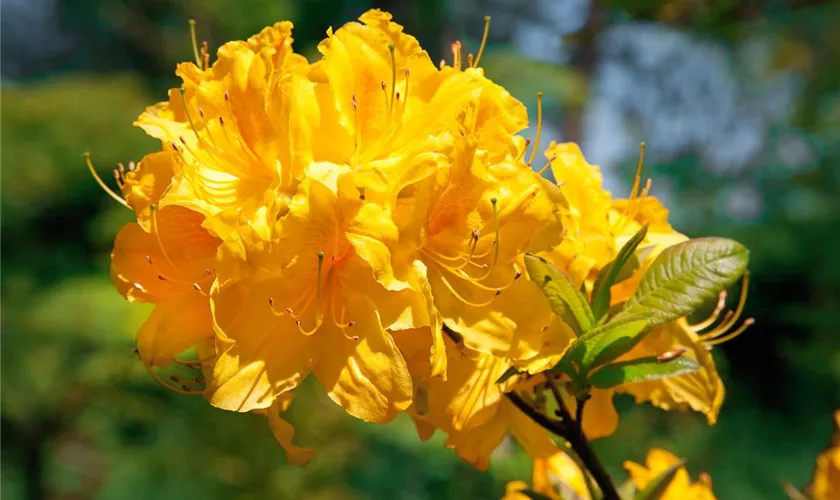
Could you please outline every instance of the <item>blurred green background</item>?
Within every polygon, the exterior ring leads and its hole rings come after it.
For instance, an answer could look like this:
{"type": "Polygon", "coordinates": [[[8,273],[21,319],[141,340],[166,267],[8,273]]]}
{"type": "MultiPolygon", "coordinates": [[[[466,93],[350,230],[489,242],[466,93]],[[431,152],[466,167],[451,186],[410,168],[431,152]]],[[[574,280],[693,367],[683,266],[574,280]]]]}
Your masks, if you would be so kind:
{"type": "Polygon", "coordinates": [[[747,334],[715,350],[728,392],[718,425],[709,429],[701,416],[660,412],[618,398],[623,418],[617,435],[595,444],[616,476],[624,459],[642,460],[649,446],[662,446],[688,458],[691,472],[709,471],[720,499],[783,498],[781,483],[804,484],[810,477],[816,453],[828,443],[832,410],[840,405],[840,117],[840,4],[820,1],[598,0],[277,0],[228,2],[223,0],[4,0],[2,6],[2,370],[2,494],[4,498],[361,498],[365,499],[500,498],[506,480],[529,477],[530,462],[514,444],[504,443],[488,474],[476,472],[442,447],[442,436],[420,444],[407,418],[377,428],[351,420],[309,386],[291,412],[300,425],[299,443],[319,449],[319,455],[306,469],[289,466],[261,417],[218,412],[201,399],[179,396],[155,385],[133,354],[133,334],[149,309],[127,304],[108,283],[108,258],[114,235],[130,214],[104,196],[84,168],[82,153],[89,149],[101,173],[156,149],[156,143],[130,124],[146,105],[164,99],[166,89],[175,85],[174,64],[192,58],[186,20],[196,18],[200,37],[216,47],[228,39],[243,39],[279,19],[295,21],[296,49],[311,58],[328,25],[337,27],[375,5],[389,10],[439,60],[457,38],[475,51],[485,15],[493,15],[489,48],[481,65],[534,111],[536,90],[545,92],[547,136],[579,142],[591,162],[601,165],[616,196],[625,195],[640,140],[648,144],[647,174],[654,178],[654,193],[667,201],[676,227],[693,236],[711,234],[734,237],[751,247],[753,280],[747,310],[758,322],[747,334]]]}

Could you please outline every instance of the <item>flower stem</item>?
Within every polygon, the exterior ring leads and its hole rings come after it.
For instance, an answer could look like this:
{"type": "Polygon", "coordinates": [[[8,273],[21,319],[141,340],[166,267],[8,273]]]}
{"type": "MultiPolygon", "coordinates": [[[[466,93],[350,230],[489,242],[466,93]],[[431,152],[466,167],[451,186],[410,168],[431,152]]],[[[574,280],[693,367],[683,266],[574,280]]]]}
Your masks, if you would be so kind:
{"type": "Polygon", "coordinates": [[[558,413],[562,420],[566,432],[557,435],[564,438],[569,442],[572,449],[584,464],[601,490],[604,500],[620,500],[618,493],[608,473],[583,432],[580,420],[573,420],[557,385],[550,375],[546,375],[546,382],[557,402],[559,408],[558,413]]]}

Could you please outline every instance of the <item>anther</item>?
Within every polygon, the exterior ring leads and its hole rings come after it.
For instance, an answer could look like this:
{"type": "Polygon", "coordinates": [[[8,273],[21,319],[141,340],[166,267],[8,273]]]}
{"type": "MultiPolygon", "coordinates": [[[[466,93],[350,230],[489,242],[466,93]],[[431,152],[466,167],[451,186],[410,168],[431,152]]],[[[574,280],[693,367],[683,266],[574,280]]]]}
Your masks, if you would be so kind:
{"type": "Polygon", "coordinates": [[[215,273],[214,272],[212,269],[208,268],[206,269],[205,270],[205,274],[209,276],[211,276],[215,273]]]}
{"type": "Polygon", "coordinates": [[[685,348],[679,348],[674,350],[666,352],[657,356],[656,359],[657,363],[663,363],[671,361],[679,357],[684,354],[688,350],[685,348]]]}
{"type": "Polygon", "coordinates": [[[225,125],[225,122],[222,116],[219,116],[219,122],[222,127],[226,126],[225,125]]]}
{"type": "Polygon", "coordinates": [[[355,322],[352,320],[350,320],[347,325],[348,327],[352,327],[355,326],[355,322]]]}
{"type": "Polygon", "coordinates": [[[126,201],[121,197],[114,192],[110,187],[108,187],[97,173],[92,163],[91,156],[89,152],[85,152],[84,156],[86,164],[91,174],[102,189],[113,199],[119,203],[127,208],[130,208],[126,201]]]}
{"type": "Polygon", "coordinates": [[[520,271],[518,271],[515,273],[514,280],[518,280],[522,275],[522,272],[520,271]]]}
{"type": "Polygon", "coordinates": [[[495,294],[495,296],[499,296],[502,292],[501,288],[497,288],[495,294]]]}
{"type": "Polygon", "coordinates": [[[148,264],[152,265],[153,263],[151,256],[147,255],[146,257],[145,255],[145,259],[148,264]]]}
{"type": "Polygon", "coordinates": [[[357,342],[361,341],[360,340],[360,337],[358,336],[353,336],[352,339],[357,342]]]}
{"type": "Polygon", "coordinates": [[[273,298],[274,297],[269,297],[268,300],[269,305],[272,307],[273,307],[275,302],[273,298]]]}
{"type": "Polygon", "coordinates": [[[286,307],[285,310],[289,315],[293,314],[293,309],[290,307],[286,307]]]}
{"type": "Polygon", "coordinates": [[[197,283],[193,283],[193,287],[195,291],[202,291],[202,290],[201,286],[197,283]]]}
{"type": "Polygon", "coordinates": [[[125,168],[122,162],[118,163],[118,170],[120,174],[124,174],[125,172],[125,168]]]}
{"type": "Polygon", "coordinates": [[[168,281],[167,278],[162,275],[158,275],[157,278],[162,281],[168,281]]]}
{"type": "Polygon", "coordinates": [[[230,100],[230,96],[229,91],[226,90],[224,93],[224,97],[225,101],[229,102],[230,100]]]}
{"type": "Polygon", "coordinates": [[[189,22],[190,35],[194,54],[197,66],[201,67],[201,60],[198,48],[196,33],[196,22],[194,19],[190,19],[189,22]]]}
{"type": "Polygon", "coordinates": [[[205,119],[205,114],[203,110],[203,108],[199,107],[198,110],[199,114],[203,121],[204,117],[205,119]]]}
{"type": "Polygon", "coordinates": [[[473,64],[471,61],[471,67],[477,67],[479,62],[481,58],[486,45],[489,33],[489,28],[491,17],[489,16],[485,16],[484,21],[484,29],[480,46],[476,57],[473,64]]]}
{"type": "Polygon", "coordinates": [[[133,161],[129,161],[128,166],[129,171],[134,171],[136,168],[136,163],[133,161]]]}

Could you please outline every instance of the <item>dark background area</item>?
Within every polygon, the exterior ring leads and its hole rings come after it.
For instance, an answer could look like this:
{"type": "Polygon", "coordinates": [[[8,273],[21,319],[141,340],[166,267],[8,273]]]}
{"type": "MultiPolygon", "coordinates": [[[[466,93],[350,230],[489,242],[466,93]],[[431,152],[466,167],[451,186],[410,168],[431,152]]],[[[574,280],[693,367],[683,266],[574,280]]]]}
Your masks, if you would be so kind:
{"type": "Polygon", "coordinates": [[[442,436],[420,444],[407,418],[378,428],[354,421],[310,387],[291,411],[302,444],[320,449],[319,455],[308,468],[289,467],[261,417],[216,411],[203,400],[173,394],[153,383],[132,352],[133,334],[150,309],[125,303],[108,281],[108,258],[114,235],[130,214],[107,198],[85,171],[82,154],[89,149],[101,173],[156,149],[156,143],[130,124],[145,106],[164,99],[167,88],[175,86],[174,64],[192,57],[186,20],[197,19],[199,36],[215,48],[228,39],[244,39],[279,19],[295,22],[296,49],[313,60],[323,34],[375,6],[391,10],[437,61],[458,38],[475,52],[486,14],[493,17],[489,47],[481,63],[488,74],[528,105],[534,117],[535,91],[546,94],[546,137],[579,142],[589,161],[601,166],[614,197],[626,196],[640,141],[647,142],[646,174],[653,178],[653,193],[667,202],[675,227],[692,236],[717,235],[736,238],[752,249],[752,284],[746,313],[758,319],[752,330],[714,351],[728,391],[718,425],[708,428],[700,415],[666,413],[617,398],[623,417],[617,435],[595,443],[615,475],[624,459],[642,460],[649,446],[662,446],[688,458],[691,472],[710,471],[719,498],[783,498],[781,483],[809,481],[816,453],[829,443],[832,410],[840,406],[840,45],[840,3],[815,1],[601,0],[230,1],[219,0],[3,0],[2,21],[2,205],[2,495],[6,498],[366,498],[375,499],[500,498],[507,480],[529,476],[530,461],[514,444],[504,443],[488,473],[475,472],[442,446],[442,436]]]}

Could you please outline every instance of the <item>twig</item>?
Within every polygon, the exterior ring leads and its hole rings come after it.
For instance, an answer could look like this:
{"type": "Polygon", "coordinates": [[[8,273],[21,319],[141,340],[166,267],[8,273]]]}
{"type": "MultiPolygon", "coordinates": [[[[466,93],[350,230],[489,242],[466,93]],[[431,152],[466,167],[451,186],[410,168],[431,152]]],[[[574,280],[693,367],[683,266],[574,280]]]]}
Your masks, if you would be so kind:
{"type": "Polygon", "coordinates": [[[567,440],[575,452],[584,464],[601,490],[604,500],[620,500],[618,493],[609,475],[583,432],[580,421],[573,420],[557,385],[550,375],[546,375],[546,381],[557,402],[559,409],[558,411],[568,432],[559,435],[567,440]]]}

